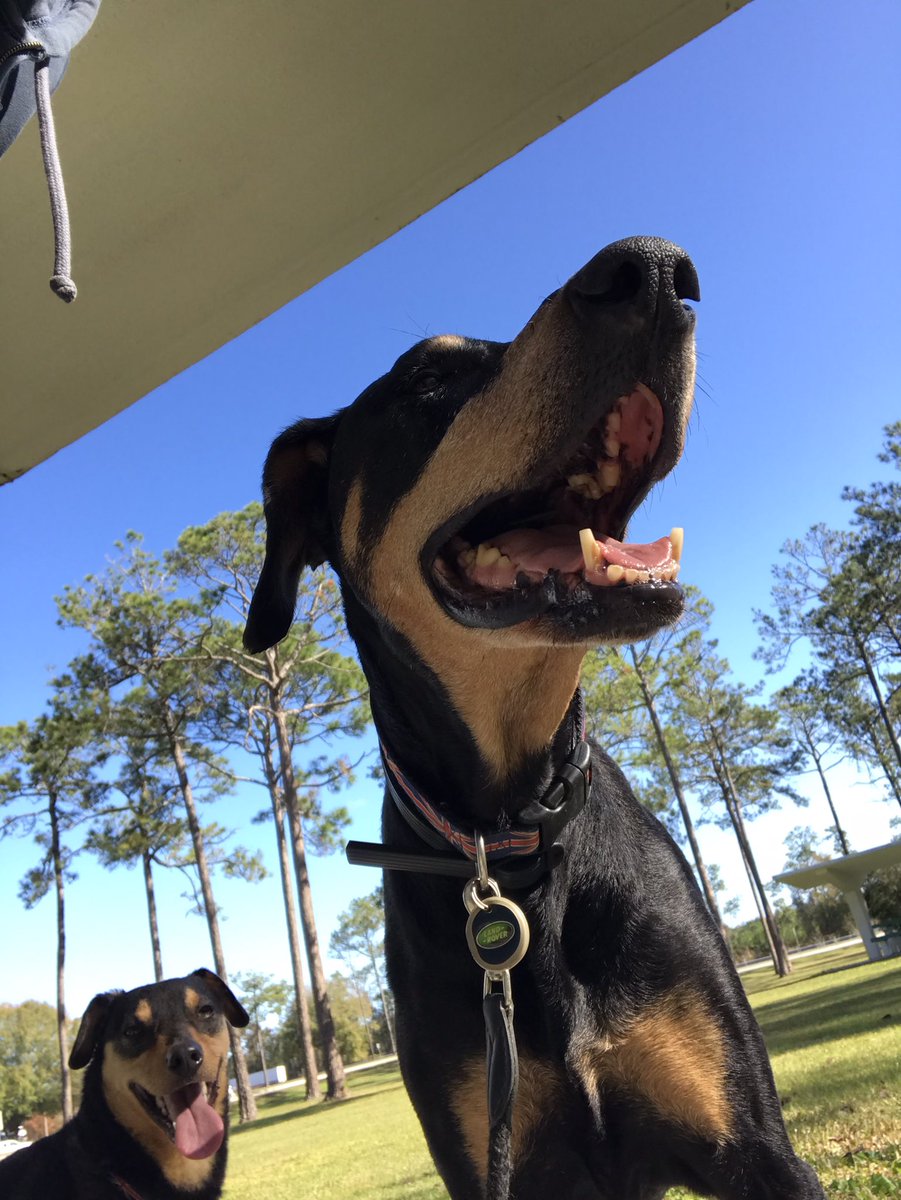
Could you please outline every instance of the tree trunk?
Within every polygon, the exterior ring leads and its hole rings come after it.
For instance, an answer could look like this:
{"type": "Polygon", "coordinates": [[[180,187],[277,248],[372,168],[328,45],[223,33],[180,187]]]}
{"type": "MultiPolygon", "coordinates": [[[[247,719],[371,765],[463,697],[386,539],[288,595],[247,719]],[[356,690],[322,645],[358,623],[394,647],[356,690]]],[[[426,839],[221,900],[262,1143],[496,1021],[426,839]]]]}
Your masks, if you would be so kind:
{"type": "Polygon", "coordinates": [[[679,776],[671,756],[663,728],[656,710],[655,702],[639,662],[634,645],[631,645],[630,651],[636,674],[640,684],[645,703],[652,721],[659,748],[664,759],[679,809],[708,907],[716,922],[724,939],[728,937],[717,903],[715,895],[700,849],[679,776]]]}
{"type": "Polygon", "coordinates": [[[305,843],[284,711],[273,705],[277,732],[283,794],[290,822],[300,912],[307,952],[315,1008],[325,1062],[328,1099],[345,1099],[347,1095],[344,1066],[337,1043],[324,970],[322,965],[305,854],[305,843]]]}
{"type": "Polygon", "coordinates": [[[261,1067],[263,1075],[263,1090],[268,1091],[268,1074],[260,1023],[258,1021],[256,1027],[259,1054],[261,1062],[261,1067]]]}
{"type": "Polygon", "coordinates": [[[361,988],[357,972],[349,962],[342,957],[345,962],[350,973],[350,982],[358,1003],[361,1022],[364,1026],[366,1033],[370,1057],[374,1057],[376,1051],[372,1031],[372,1021],[371,1004],[368,1014],[363,992],[361,988]]]}
{"type": "Polygon", "coordinates": [[[275,822],[282,890],[295,992],[299,1034],[304,1067],[307,1099],[319,1100],[323,1097],[319,1080],[306,992],[299,932],[291,882],[290,854],[285,829],[285,808],[278,786],[274,764],[271,759],[270,744],[267,740],[266,747],[265,768],[275,822]]]}
{"type": "MultiPolygon", "coordinates": [[[[745,870],[749,886],[758,914],[774,969],[778,971],[778,958],[777,951],[756,884],[754,876],[743,845],[739,838],[740,855],[745,870]]],[[[733,826],[733,830],[737,833],[736,823],[733,817],[728,799],[725,800],[733,826]]]]}
{"type": "Polygon", "coordinates": [[[56,795],[51,793],[49,799],[49,813],[51,828],[51,852],[57,903],[57,1032],[60,1061],[61,1100],[63,1121],[67,1122],[72,1119],[73,1111],[71,1076],[68,1063],[69,1055],[67,1034],[64,990],[65,972],[65,911],[64,878],[56,795]]]}
{"type": "Polygon", "coordinates": [[[817,750],[816,745],[806,727],[802,724],[803,731],[811,756],[814,761],[833,819],[835,829],[844,855],[850,854],[850,849],[845,832],[841,826],[822,764],[822,757],[817,750]]]}
{"type": "Polygon", "coordinates": [[[367,935],[367,948],[377,988],[379,993],[388,1030],[392,1055],[397,1053],[393,1011],[389,1010],[388,1000],[377,962],[377,958],[371,938],[367,935]]]}
{"type": "MultiPolygon", "coordinates": [[[[220,933],[216,906],[202,832],[181,742],[175,729],[172,714],[166,709],[164,716],[170,749],[175,766],[190,830],[201,887],[216,972],[227,985],[228,980],[220,933]]],[[[256,1101],[251,1087],[243,1049],[236,1031],[229,1024],[229,1035],[239,1099],[240,1119],[243,1124],[257,1117],[256,1101]]]]}
{"type": "Polygon", "coordinates": [[[876,700],[879,712],[890,742],[898,768],[901,769],[901,744],[896,733],[885,704],[880,685],[866,647],[862,641],[855,639],[861,659],[876,700]]]}
{"type": "Polygon", "coordinates": [[[164,979],[161,953],[161,949],[152,870],[152,862],[150,853],[145,850],[142,854],[142,861],[151,941],[154,966],[154,976],[156,982],[160,982],[164,979]]]}
{"type": "Polygon", "coordinates": [[[754,884],[774,951],[774,967],[777,974],[784,977],[792,972],[792,966],[759,872],[750,844],[741,811],[740,803],[723,750],[715,731],[712,735],[719,761],[716,767],[728,812],[746,863],[753,877],[754,884]]]}

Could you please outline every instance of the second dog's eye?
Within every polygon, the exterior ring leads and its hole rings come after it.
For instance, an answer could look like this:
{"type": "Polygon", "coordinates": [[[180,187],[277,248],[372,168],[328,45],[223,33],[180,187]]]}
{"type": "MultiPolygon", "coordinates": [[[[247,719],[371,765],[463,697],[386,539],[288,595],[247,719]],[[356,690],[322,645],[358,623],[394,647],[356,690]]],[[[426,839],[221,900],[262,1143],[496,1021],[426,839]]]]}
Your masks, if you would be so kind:
{"type": "Polygon", "coordinates": [[[123,1037],[130,1039],[137,1037],[142,1030],[141,1026],[136,1024],[132,1024],[123,1028],[123,1037]]]}
{"type": "Polygon", "coordinates": [[[214,1012],[213,1006],[210,1004],[203,1004],[198,1009],[198,1014],[202,1017],[207,1018],[212,1016],[214,1012]]]}

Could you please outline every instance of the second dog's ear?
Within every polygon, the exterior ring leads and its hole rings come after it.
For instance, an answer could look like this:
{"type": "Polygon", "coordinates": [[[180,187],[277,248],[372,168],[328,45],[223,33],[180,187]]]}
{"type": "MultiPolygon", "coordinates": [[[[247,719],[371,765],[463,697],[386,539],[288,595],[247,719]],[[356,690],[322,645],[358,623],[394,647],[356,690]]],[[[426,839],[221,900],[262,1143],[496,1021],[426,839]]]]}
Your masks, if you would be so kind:
{"type": "Polygon", "coordinates": [[[97,995],[91,1000],[82,1018],[76,1038],[68,1060],[69,1067],[73,1069],[81,1069],[89,1063],[102,1038],[111,1002],[118,993],[112,992],[97,995]]]}
{"type": "Polygon", "coordinates": [[[215,973],[205,968],[199,968],[191,973],[201,978],[209,989],[216,995],[226,1018],[232,1026],[242,1028],[249,1024],[250,1017],[226,983],[215,973]]]}
{"type": "Polygon", "coordinates": [[[253,653],[272,646],[286,635],[293,619],[299,578],[304,567],[320,565],[326,558],[326,493],[329,455],[340,415],[300,421],[280,435],[273,444],[266,459],[263,477],[264,508],[267,526],[266,550],[263,568],[252,599],[244,634],[244,645],[253,653]]]}

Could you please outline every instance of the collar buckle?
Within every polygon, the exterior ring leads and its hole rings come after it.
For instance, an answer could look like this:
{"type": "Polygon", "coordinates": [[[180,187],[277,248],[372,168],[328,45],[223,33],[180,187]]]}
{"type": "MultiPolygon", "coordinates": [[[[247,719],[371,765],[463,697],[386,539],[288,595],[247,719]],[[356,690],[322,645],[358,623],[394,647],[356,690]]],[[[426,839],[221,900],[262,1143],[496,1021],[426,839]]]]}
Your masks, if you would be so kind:
{"type": "Polygon", "coordinates": [[[591,758],[590,747],[587,741],[581,740],[556,773],[549,788],[541,798],[533,801],[519,812],[516,819],[524,824],[538,826],[541,831],[542,851],[549,852],[553,849],[556,839],[566,824],[579,814],[586,804],[591,784],[591,758]]]}

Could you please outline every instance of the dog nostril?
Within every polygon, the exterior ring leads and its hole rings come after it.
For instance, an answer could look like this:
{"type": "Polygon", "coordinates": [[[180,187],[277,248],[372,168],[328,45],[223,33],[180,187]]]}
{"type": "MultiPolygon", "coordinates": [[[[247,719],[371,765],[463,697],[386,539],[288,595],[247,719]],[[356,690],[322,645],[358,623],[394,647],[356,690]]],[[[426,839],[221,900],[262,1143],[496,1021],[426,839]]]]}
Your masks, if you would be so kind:
{"type": "Polygon", "coordinates": [[[194,1045],[188,1048],[188,1056],[193,1065],[199,1065],[203,1060],[203,1056],[202,1051],[199,1046],[194,1045]]]}
{"type": "Polygon", "coordinates": [[[641,293],[646,279],[640,267],[634,262],[626,261],[620,263],[613,271],[608,280],[595,279],[595,285],[590,299],[597,302],[620,303],[633,300],[641,293]]]}
{"type": "Polygon", "coordinates": [[[673,273],[673,284],[676,296],[680,300],[700,301],[700,288],[698,276],[693,264],[687,257],[683,257],[676,263],[673,273]]]}

